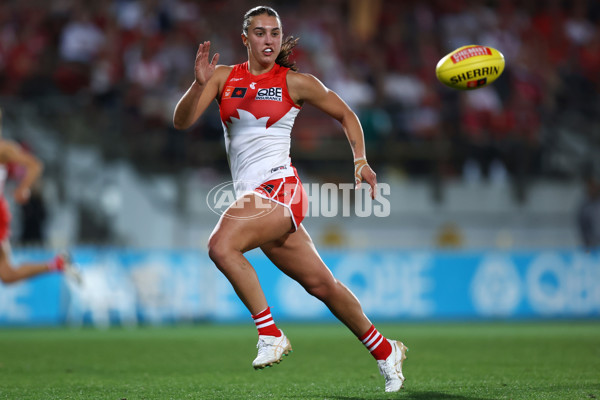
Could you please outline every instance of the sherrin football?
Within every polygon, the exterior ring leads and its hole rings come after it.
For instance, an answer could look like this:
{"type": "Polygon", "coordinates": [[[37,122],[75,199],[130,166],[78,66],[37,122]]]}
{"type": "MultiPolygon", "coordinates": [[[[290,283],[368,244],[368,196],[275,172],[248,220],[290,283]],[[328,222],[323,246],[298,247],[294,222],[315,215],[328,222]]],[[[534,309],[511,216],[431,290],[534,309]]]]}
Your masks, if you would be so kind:
{"type": "Polygon", "coordinates": [[[505,60],[503,54],[494,48],[478,45],[468,45],[459,48],[444,56],[438,63],[436,67],[436,74],[439,81],[452,88],[462,90],[471,90],[487,86],[497,79],[503,72],[505,64],[505,60]]]}

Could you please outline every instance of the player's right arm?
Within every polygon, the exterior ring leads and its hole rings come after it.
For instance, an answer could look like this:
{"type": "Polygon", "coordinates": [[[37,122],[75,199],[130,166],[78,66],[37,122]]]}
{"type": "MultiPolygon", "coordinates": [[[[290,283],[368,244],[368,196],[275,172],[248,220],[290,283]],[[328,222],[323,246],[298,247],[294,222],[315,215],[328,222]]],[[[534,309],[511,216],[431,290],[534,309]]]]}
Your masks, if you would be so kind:
{"type": "Polygon", "coordinates": [[[230,67],[218,65],[219,53],[214,54],[211,61],[209,63],[210,42],[204,42],[199,45],[195,61],[195,80],[179,101],[175,108],[173,119],[173,124],[176,129],[186,129],[196,122],[208,107],[213,100],[217,98],[228,75],[231,69],[230,67]]]}

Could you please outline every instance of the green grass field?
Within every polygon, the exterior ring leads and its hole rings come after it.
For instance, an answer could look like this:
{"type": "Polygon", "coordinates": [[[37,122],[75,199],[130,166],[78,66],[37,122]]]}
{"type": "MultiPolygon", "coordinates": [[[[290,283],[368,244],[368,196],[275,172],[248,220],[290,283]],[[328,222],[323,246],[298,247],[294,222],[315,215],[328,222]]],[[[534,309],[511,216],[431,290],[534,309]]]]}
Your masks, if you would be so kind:
{"type": "Polygon", "coordinates": [[[94,329],[0,329],[0,399],[50,400],[55,399],[158,399],[330,399],[343,400],[366,399],[591,399],[600,398],[600,322],[448,324],[378,324],[379,330],[386,336],[403,340],[410,349],[404,369],[406,378],[405,387],[400,393],[386,394],[375,362],[354,336],[340,324],[320,325],[279,323],[293,344],[294,352],[279,365],[255,372],[250,364],[256,353],[256,333],[253,325],[205,325],[174,327],[98,330],[94,329]]]}

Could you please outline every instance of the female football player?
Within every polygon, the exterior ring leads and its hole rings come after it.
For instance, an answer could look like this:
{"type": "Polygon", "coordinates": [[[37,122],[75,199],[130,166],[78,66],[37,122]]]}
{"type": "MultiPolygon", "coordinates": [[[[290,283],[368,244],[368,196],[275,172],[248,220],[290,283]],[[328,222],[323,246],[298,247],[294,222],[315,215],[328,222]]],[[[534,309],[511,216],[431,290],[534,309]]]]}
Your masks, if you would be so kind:
{"type": "Polygon", "coordinates": [[[244,17],[241,37],[243,45],[247,48],[248,60],[241,64],[230,66],[218,65],[219,53],[209,59],[210,42],[200,43],[195,62],[195,79],[174,110],[174,127],[185,130],[198,120],[213,100],[218,102],[225,133],[226,148],[235,187],[237,199],[221,217],[209,240],[208,247],[209,256],[230,282],[239,297],[251,314],[258,330],[258,354],[252,365],[258,369],[278,363],[291,349],[290,341],[276,325],[254,269],[243,255],[247,251],[259,247],[280,270],[298,282],[312,295],[323,301],[333,314],[357,336],[376,359],[381,373],[385,378],[385,391],[392,392],[400,390],[404,380],[402,365],[407,349],[402,342],[385,339],[363,313],[360,303],[347,287],[335,278],[319,256],[309,235],[301,223],[306,211],[306,195],[290,158],[290,136],[294,121],[303,104],[309,103],[340,122],[353,151],[356,185],[364,180],[369,184],[372,198],[376,193],[376,175],[367,162],[362,128],[356,115],[338,95],[326,87],[314,76],[298,72],[288,58],[297,41],[292,38],[283,39],[282,25],[277,12],[269,7],[260,6],[249,10],[244,17]]]}
{"type": "Polygon", "coordinates": [[[36,263],[26,263],[17,267],[13,266],[11,262],[11,248],[9,240],[11,215],[4,193],[4,186],[7,175],[7,166],[12,163],[23,167],[25,172],[14,192],[14,198],[17,203],[22,204],[28,201],[30,196],[30,189],[41,173],[43,166],[41,161],[33,155],[24,151],[17,143],[0,138],[0,280],[4,283],[9,284],[42,274],[55,271],[66,273],[76,281],[80,281],[80,274],[72,264],[68,253],[60,253],[48,262],[36,263]]]}

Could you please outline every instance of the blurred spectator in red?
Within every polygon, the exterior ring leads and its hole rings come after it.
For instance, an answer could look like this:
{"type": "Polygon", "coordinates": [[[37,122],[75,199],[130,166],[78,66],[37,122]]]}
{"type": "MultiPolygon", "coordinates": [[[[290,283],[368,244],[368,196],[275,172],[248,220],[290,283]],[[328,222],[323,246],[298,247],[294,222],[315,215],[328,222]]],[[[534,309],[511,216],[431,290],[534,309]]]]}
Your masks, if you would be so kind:
{"type": "Polygon", "coordinates": [[[600,27],[595,26],[589,39],[580,46],[578,53],[578,60],[585,78],[591,82],[595,83],[600,90],[600,27]]]}
{"type": "MultiPolygon", "coordinates": [[[[513,174],[519,169],[511,165],[511,149],[518,141],[538,153],[543,139],[539,131],[546,125],[555,126],[557,117],[570,113],[587,119],[591,126],[597,118],[600,93],[600,7],[592,0],[566,2],[559,0],[521,2],[513,0],[491,2],[426,0],[422,1],[308,0],[298,3],[280,2],[286,8],[285,33],[301,38],[294,55],[301,71],[317,75],[367,118],[383,118],[381,125],[374,120],[373,132],[384,132],[385,141],[426,142],[439,136],[449,141],[449,152],[457,154],[455,170],[460,170],[465,158],[476,159],[483,169],[498,157],[513,174]],[[504,74],[486,90],[478,90],[465,101],[462,94],[443,87],[435,78],[434,68],[440,57],[457,47],[474,43],[499,48],[507,59],[504,74]]],[[[247,0],[176,0],[168,2],[152,0],[111,0],[97,4],[83,1],[49,2],[39,0],[0,2],[0,95],[19,96],[31,104],[48,94],[55,95],[57,86],[67,103],[76,93],[82,119],[115,121],[111,124],[94,124],[98,130],[110,125],[116,136],[130,137],[136,130],[149,125],[168,136],[169,118],[165,118],[181,79],[185,75],[199,37],[210,38],[224,65],[240,62],[246,55],[237,45],[242,27],[230,16],[233,11],[248,9],[247,0]]],[[[338,134],[336,126],[308,116],[298,128],[295,136],[309,148],[316,149],[338,134]]],[[[137,152],[152,152],[150,146],[131,150],[137,152]]],[[[221,136],[208,133],[213,141],[221,136]]]]}

